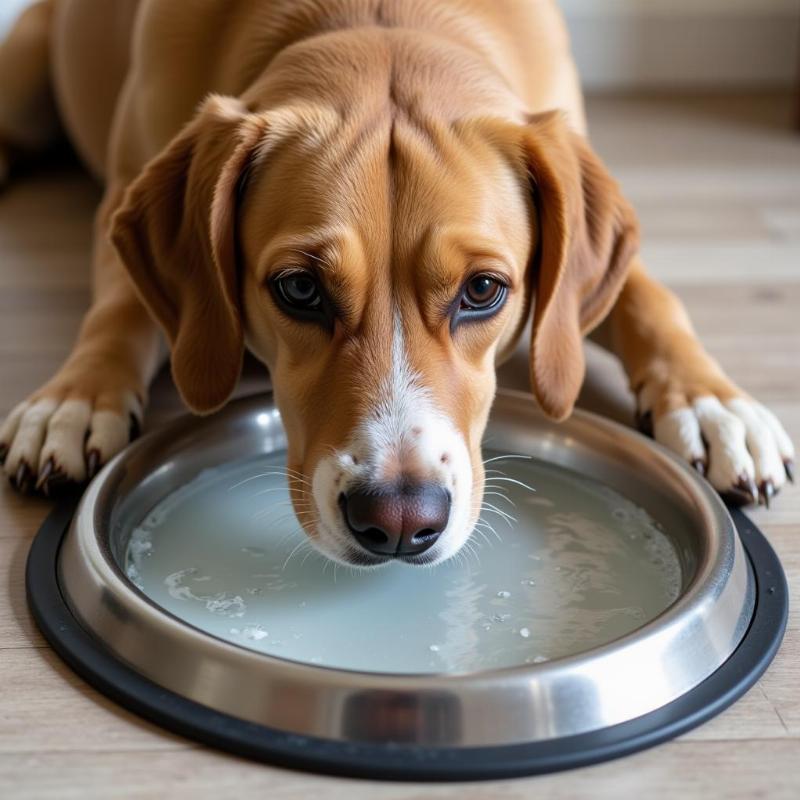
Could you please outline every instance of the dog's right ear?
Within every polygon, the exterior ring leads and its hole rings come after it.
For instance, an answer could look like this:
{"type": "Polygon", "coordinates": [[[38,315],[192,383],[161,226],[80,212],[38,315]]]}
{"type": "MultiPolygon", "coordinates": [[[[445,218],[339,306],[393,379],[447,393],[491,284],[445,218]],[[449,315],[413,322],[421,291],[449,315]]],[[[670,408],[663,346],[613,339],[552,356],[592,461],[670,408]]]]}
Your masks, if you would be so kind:
{"type": "Polygon", "coordinates": [[[121,206],[112,220],[111,239],[149,311],[162,326],[171,344],[173,380],[187,405],[197,413],[208,413],[226,402],[238,381],[244,352],[243,322],[240,313],[235,234],[238,187],[250,164],[256,157],[267,130],[267,115],[251,113],[235,98],[211,96],[165,150],[150,162],[128,189],[121,206]]]}

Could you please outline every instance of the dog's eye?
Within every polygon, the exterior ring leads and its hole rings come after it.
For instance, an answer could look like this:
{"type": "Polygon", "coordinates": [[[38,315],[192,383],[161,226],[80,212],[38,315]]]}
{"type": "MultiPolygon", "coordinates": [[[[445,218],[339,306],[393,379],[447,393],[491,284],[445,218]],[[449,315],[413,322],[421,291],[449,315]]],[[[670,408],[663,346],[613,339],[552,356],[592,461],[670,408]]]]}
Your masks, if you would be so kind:
{"type": "Polygon", "coordinates": [[[451,318],[451,331],[455,329],[462,321],[478,321],[488,319],[498,312],[503,305],[508,293],[508,285],[501,279],[491,274],[481,273],[471,276],[463,286],[454,312],[451,318]]]}
{"type": "Polygon", "coordinates": [[[322,295],[318,284],[315,278],[306,272],[299,272],[279,277],[273,282],[281,301],[290,308],[301,310],[313,310],[322,307],[322,295]]]}
{"type": "Polygon", "coordinates": [[[465,286],[461,300],[461,309],[472,310],[485,310],[491,308],[501,300],[505,290],[505,286],[490,275],[480,274],[469,280],[465,286]]]}
{"type": "Polygon", "coordinates": [[[331,329],[335,316],[335,309],[315,275],[307,270],[295,270],[290,272],[285,272],[270,280],[268,286],[276,303],[284,313],[296,319],[315,322],[331,329]]]}

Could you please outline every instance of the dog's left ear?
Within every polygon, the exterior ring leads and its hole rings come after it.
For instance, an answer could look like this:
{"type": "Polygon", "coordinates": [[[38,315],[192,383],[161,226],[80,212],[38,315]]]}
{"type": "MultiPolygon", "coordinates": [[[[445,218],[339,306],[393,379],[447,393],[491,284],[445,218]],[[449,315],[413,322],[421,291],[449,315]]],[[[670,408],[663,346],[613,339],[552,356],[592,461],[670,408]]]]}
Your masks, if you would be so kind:
{"type": "Polygon", "coordinates": [[[523,133],[523,148],[538,225],[535,254],[531,266],[535,299],[529,366],[532,389],[545,413],[560,421],[571,413],[584,378],[585,364],[582,341],[583,335],[597,325],[611,308],[625,280],[629,265],[638,247],[638,225],[633,211],[622,196],[618,186],[584,138],[570,130],[561,113],[549,112],[531,118],[523,133]]]}
{"type": "Polygon", "coordinates": [[[225,403],[238,381],[244,353],[244,337],[239,302],[235,231],[239,183],[259,150],[267,129],[267,115],[250,113],[235,97],[210,96],[183,130],[149,163],[127,191],[122,205],[112,220],[111,238],[145,305],[164,330],[170,342],[173,379],[183,399],[194,412],[207,414],[225,403]]]}

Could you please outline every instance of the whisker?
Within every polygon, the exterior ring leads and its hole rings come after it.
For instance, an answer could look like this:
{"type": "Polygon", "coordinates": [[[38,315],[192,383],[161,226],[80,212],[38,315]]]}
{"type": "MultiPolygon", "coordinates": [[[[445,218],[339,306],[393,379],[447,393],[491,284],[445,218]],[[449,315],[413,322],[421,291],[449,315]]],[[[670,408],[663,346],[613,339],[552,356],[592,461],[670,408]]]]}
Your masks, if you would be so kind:
{"type": "Polygon", "coordinates": [[[485,491],[483,496],[496,496],[510,503],[512,507],[516,508],[516,504],[505,493],[498,491],[485,491]]]}
{"type": "Polygon", "coordinates": [[[301,483],[306,484],[309,488],[313,488],[311,483],[304,477],[296,476],[291,476],[288,472],[275,470],[253,475],[227,488],[229,492],[241,486],[258,479],[274,476],[284,478],[291,478],[301,483]]]}
{"type": "Polygon", "coordinates": [[[498,540],[498,541],[502,543],[502,538],[496,530],[491,524],[484,520],[480,520],[475,523],[475,527],[477,528],[487,527],[494,535],[498,540]]]}
{"type": "Polygon", "coordinates": [[[482,508],[489,511],[492,511],[499,514],[508,520],[515,522],[519,521],[514,516],[506,512],[494,505],[485,501],[482,505],[482,508]]]}
{"type": "Polygon", "coordinates": [[[329,268],[332,268],[332,264],[328,260],[324,259],[318,255],[314,254],[298,248],[288,248],[289,251],[297,253],[305,256],[329,268]]]}
{"type": "MultiPolygon", "coordinates": [[[[508,482],[513,484],[518,485],[532,492],[536,492],[536,489],[521,481],[512,478],[506,477],[496,477],[489,480],[493,481],[497,481],[508,482]]],[[[486,484],[489,485],[490,481],[486,481],[486,484]]]]}
{"type": "Polygon", "coordinates": [[[305,545],[310,545],[310,541],[308,539],[304,539],[297,545],[292,550],[282,566],[281,571],[285,571],[287,565],[292,557],[299,549],[305,545]]]}
{"type": "Polygon", "coordinates": [[[532,460],[532,456],[520,454],[507,454],[493,457],[482,461],[483,465],[490,463],[506,459],[513,459],[532,460]]]}

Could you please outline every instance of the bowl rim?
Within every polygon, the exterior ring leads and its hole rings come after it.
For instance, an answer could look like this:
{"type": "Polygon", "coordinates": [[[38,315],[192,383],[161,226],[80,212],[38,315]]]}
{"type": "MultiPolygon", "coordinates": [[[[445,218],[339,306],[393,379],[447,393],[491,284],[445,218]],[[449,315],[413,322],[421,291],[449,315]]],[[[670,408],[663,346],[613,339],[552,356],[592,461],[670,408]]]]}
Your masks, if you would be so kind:
{"type": "MultiPolygon", "coordinates": [[[[560,435],[617,444],[640,459],[646,454],[652,473],[670,477],[682,490],[687,507],[694,508],[706,537],[694,576],[674,603],[636,630],[592,650],[546,662],[459,673],[386,673],[353,670],[296,661],[258,652],[214,636],[170,614],[137,589],[124,574],[103,537],[103,520],[107,521],[121,480],[131,460],[190,433],[194,441],[228,422],[272,408],[271,395],[261,394],[236,401],[212,418],[184,417],[146,435],[113,459],[92,482],[80,503],[61,552],[60,580],[73,614],[120,658],[147,677],[183,694],[173,670],[165,669],[163,654],[147,655],[141,641],[133,648],[130,639],[158,632],[157,642],[172,640],[172,652],[209,657],[209,641],[218,667],[236,665],[247,673],[271,676],[274,687],[307,687],[322,707],[346,705],[353,695],[371,692],[381,697],[457,697],[462,712],[501,698],[508,713],[514,712],[514,697],[544,691],[550,704],[559,697],[602,686],[613,695],[613,703],[597,699],[591,714],[566,713],[556,724],[541,717],[542,702],[521,702],[533,716],[503,732],[496,726],[464,737],[463,730],[453,736],[460,744],[495,745],[582,733],[634,718],[662,706],[701,683],[733,653],[747,630],[754,608],[754,583],[752,573],[731,517],[713,489],[678,458],[664,448],[620,424],[578,409],[558,430],[560,435]],[[642,649],[638,661],[653,670],[651,692],[632,692],[632,673],[624,661],[642,649]],[[676,676],[662,674],[667,656],[676,676]],[[692,670],[680,663],[684,658],[699,660],[692,670]],[[121,636],[114,629],[121,623],[129,625],[128,633],[121,636]],[[102,587],[92,598],[91,587],[102,587]],[[617,677],[601,673],[617,670],[617,677]]],[[[543,420],[527,393],[501,389],[496,396],[494,414],[543,420]]],[[[341,713],[332,724],[308,719],[300,720],[284,713],[277,724],[302,735],[343,736],[341,713]]],[[[192,684],[186,696],[224,712],[232,711],[230,691],[217,695],[192,684]]],[[[271,714],[257,708],[251,713],[238,701],[233,713],[259,723],[276,724],[271,714]]],[[[431,732],[420,731],[420,743],[431,744],[431,732]]],[[[579,698],[582,712],[588,712],[585,699],[579,698]]]]}

